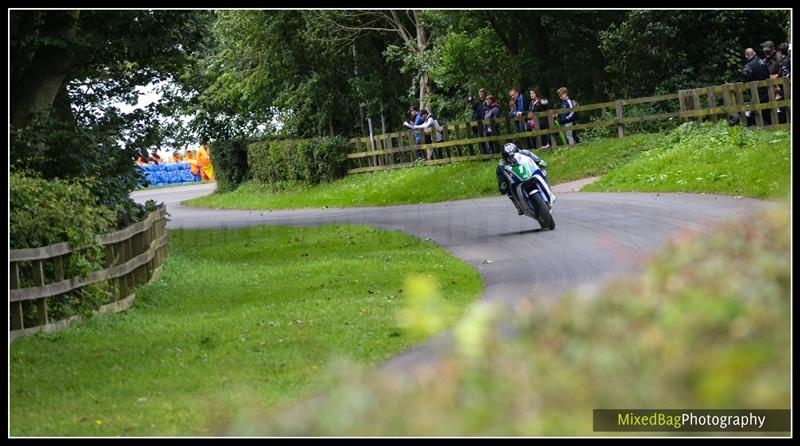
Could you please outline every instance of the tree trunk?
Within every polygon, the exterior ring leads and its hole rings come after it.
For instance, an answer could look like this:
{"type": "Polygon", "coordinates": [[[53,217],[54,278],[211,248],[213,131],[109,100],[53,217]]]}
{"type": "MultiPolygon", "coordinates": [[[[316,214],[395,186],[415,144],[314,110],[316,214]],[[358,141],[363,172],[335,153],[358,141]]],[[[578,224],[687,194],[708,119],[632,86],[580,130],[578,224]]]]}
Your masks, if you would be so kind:
{"type": "Polygon", "coordinates": [[[66,83],[62,83],[61,87],[56,95],[53,106],[56,117],[60,120],[66,122],[74,122],[74,115],[72,111],[66,83]]]}
{"type": "Polygon", "coordinates": [[[363,105],[359,105],[360,124],[362,132],[362,136],[366,137],[367,135],[367,130],[365,126],[364,110],[364,106],[363,105]]]}
{"type": "Polygon", "coordinates": [[[385,116],[385,112],[383,99],[381,96],[380,101],[380,113],[381,119],[382,133],[385,134],[387,133],[387,129],[385,116]]]}
{"type": "MultiPolygon", "coordinates": [[[[429,36],[424,27],[421,11],[415,9],[413,12],[416,30],[417,44],[417,49],[420,54],[423,54],[427,48],[429,36]]],[[[429,104],[430,88],[430,79],[426,70],[421,69],[420,73],[419,88],[420,109],[427,109],[429,104]]]]}
{"type": "Polygon", "coordinates": [[[53,104],[66,79],[67,74],[71,66],[74,54],[68,43],[77,35],[79,11],[50,11],[45,18],[44,22],[40,28],[43,36],[65,43],[61,45],[44,45],[37,49],[27,68],[16,83],[11,89],[11,125],[15,128],[24,128],[37,113],[46,112],[53,104]]]}

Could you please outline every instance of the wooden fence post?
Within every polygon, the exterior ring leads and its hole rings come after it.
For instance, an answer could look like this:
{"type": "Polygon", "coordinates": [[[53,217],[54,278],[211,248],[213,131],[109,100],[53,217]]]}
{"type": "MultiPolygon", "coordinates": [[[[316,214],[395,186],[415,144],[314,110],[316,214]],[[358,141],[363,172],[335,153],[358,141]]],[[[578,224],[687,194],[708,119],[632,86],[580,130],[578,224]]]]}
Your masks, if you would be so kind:
{"type": "Polygon", "coordinates": [[[63,256],[57,256],[52,258],[53,267],[54,275],[54,282],[59,282],[63,281],[65,277],[63,263],[63,256]]]}
{"type": "MultiPolygon", "coordinates": [[[[783,100],[790,101],[791,97],[791,82],[790,78],[786,78],[782,78],[783,88],[783,100]]],[[[790,118],[791,108],[789,107],[784,107],[784,112],[786,115],[787,124],[791,124],[791,116],[790,118]]]]}
{"type": "Polygon", "coordinates": [[[768,83],[768,91],[770,107],[771,125],[774,126],[779,124],[777,111],[775,105],[775,93],[774,80],[769,78],[768,83]]]}
{"type": "MultiPolygon", "coordinates": [[[[399,162],[402,163],[404,162],[405,153],[404,150],[404,145],[403,141],[404,139],[404,135],[402,131],[398,133],[398,142],[399,162]]],[[[391,155],[394,157],[394,154],[391,155]]]]}
{"type": "Polygon", "coordinates": [[[729,119],[732,114],[734,114],[731,108],[731,102],[730,98],[731,92],[731,85],[727,83],[723,86],[723,95],[722,95],[724,107],[725,108],[726,120],[729,119]]]}
{"type": "MultiPolygon", "coordinates": [[[[45,286],[45,280],[43,268],[43,260],[34,260],[32,263],[32,274],[34,286],[45,286]]],[[[47,311],[46,298],[36,299],[37,313],[39,325],[47,325],[48,321],[47,311]]]]}
{"type": "Polygon", "coordinates": [[[624,135],[624,128],[622,120],[624,116],[623,105],[623,100],[616,100],[616,116],[619,123],[618,128],[617,126],[618,132],[618,137],[623,139],[624,135]]]}
{"type": "MultiPolygon", "coordinates": [[[[553,110],[547,110],[548,127],[548,132],[552,131],[556,129],[555,125],[554,118],[553,110]]],[[[558,131],[554,133],[548,133],[550,137],[550,145],[553,150],[558,146],[559,133],[558,131]]]]}
{"type": "Polygon", "coordinates": [[[736,83],[735,86],[736,102],[740,117],[740,124],[745,127],[748,125],[747,118],[745,111],[740,108],[745,106],[743,94],[743,83],[736,83]]]}
{"type": "Polygon", "coordinates": [[[679,90],[678,95],[680,111],[681,115],[681,119],[683,122],[687,122],[688,118],[682,114],[687,111],[687,109],[685,91],[686,90],[679,90]]]}
{"type": "MultiPolygon", "coordinates": [[[[455,123],[454,126],[453,132],[455,136],[453,137],[457,140],[460,140],[460,127],[458,123],[455,123]]],[[[463,151],[462,146],[458,146],[456,147],[455,148],[455,152],[458,157],[463,156],[463,151]]]]}
{"type": "MultiPolygon", "coordinates": [[[[708,103],[709,110],[716,108],[716,99],[713,87],[708,87],[706,92],[708,103]]],[[[710,116],[713,122],[718,122],[718,117],[716,113],[714,113],[710,116]]]]}
{"type": "MultiPolygon", "coordinates": [[[[22,302],[16,301],[10,303],[11,317],[11,330],[19,330],[24,328],[22,305],[22,302]]],[[[17,262],[12,261],[10,264],[10,290],[19,289],[20,282],[19,277],[19,268],[17,262]]]]}
{"type": "MultiPolygon", "coordinates": [[[[702,110],[702,105],[700,99],[699,94],[697,89],[693,89],[692,92],[692,109],[696,111],[698,111],[702,110]]],[[[698,123],[699,123],[703,121],[703,116],[699,114],[695,116],[698,123]]]]}
{"type": "Polygon", "coordinates": [[[754,110],[753,104],[757,105],[761,103],[760,98],[756,84],[758,82],[750,82],[751,102],[751,108],[750,106],[751,113],[755,113],[756,126],[764,128],[764,121],[763,116],[761,110],[754,110]]]}

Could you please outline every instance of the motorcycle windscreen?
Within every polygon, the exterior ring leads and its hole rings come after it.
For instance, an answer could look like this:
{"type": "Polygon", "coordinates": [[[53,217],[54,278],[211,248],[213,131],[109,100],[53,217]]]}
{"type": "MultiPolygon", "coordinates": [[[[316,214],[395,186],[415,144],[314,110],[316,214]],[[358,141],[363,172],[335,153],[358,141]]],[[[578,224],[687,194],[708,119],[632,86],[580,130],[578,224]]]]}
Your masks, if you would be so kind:
{"type": "Polygon", "coordinates": [[[511,168],[514,173],[520,180],[525,181],[533,177],[533,172],[528,165],[522,163],[518,163],[511,168]]]}

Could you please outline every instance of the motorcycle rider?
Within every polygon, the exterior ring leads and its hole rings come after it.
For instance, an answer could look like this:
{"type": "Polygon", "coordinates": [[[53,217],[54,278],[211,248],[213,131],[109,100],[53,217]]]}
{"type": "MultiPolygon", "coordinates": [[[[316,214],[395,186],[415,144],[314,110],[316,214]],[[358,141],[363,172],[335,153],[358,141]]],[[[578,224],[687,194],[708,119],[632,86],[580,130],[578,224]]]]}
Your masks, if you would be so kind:
{"type": "Polygon", "coordinates": [[[506,143],[501,152],[502,157],[498,164],[496,171],[499,194],[507,194],[510,199],[517,209],[520,216],[524,213],[517,202],[511,189],[510,184],[504,172],[505,166],[512,166],[519,163],[535,164],[542,171],[545,181],[547,181],[546,169],[547,165],[546,162],[528,150],[521,150],[513,143],[506,143]]]}

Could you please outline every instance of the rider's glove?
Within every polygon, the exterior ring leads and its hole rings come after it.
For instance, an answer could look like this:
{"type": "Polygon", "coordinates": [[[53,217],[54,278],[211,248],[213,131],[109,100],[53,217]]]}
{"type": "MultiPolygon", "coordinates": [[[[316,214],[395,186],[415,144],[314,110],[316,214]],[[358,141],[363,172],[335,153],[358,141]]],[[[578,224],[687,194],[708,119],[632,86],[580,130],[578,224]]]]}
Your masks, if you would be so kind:
{"type": "Polygon", "coordinates": [[[542,169],[546,169],[547,165],[547,163],[543,160],[540,159],[537,163],[538,166],[542,169]]]}

